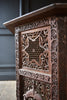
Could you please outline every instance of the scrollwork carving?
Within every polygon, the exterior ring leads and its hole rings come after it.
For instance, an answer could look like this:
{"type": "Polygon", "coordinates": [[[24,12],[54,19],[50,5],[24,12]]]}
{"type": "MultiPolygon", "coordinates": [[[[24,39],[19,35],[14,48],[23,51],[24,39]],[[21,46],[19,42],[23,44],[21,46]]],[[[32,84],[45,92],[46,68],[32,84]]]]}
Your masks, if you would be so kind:
{"type": "Polygon", "coordinates": [[[42,28],[36,29],[32,31],[31,30],[26,32],[27,31],[23,32],[22,32],[21,36],[22,46],[22,67],[28,66],[26,67],[31,68],[44,71],[45,72],[50,72],[49,63],[48,65],[49,61],[48,58],[49,60],[49,55],[48,50],[49,46],[48,41],[51,41],[49,40],[48,40],[49,32],[50,28],[49,30],[50,27],[44,27],[46,28],[42,28]]]}
{"type": "MultiPolygon", "coordinates": [[[[42,99],[43,100],[51,100],[51,91],[50,93],[51,89],[51,85],[49,84],[44,83],[40,81],[33,80],[29,78],[25,78],[24,83],[25,84],[24,87],[25,92],[24,93],[26,93],[28,91],[32,90],[33,86],[34,87],[34,91],[36,91],[36,94],[40,94],[40,95],[42,99]]],[[[33,99],[32,98],[32,100],[33,100],[33,99]]]]}
{"type": "MultiPolygon", "coordinates": [[[[22,57],[22,68],[28,65],[28,68],[32,68],[38,70],[38,71],[43,70],[45,71],[43,72],[46,72],[50,70],[51,70],[52,78],[43,76],[44,75],[40,76],[37,74],[24,72],[24,73],[26,76],[27,77],[28,74],[30,76],[34,79],[28,78],[25,78],[23,75],[24,79],[24,93],[30,89],[32,89],[34,82],[32,81],[35,81],[35,78],[39,80],[42,80],[40,81],[36,81],[35,88],[36,91],[40,94],[41,94],[43,100],[58,100],[58,63],[57,61],[58,57],[57,59],[58,51],[58,40],[57,21],[56,17],[53,17],[49,18],[45,18],[37,20],[28,24],[28,23],[23,26],[17,27],[16,27],[15,31],[16,29],[16,66],[18,70],[19,68],[19,59],[20,61],[19,56],[19,32],[21,32],[34,29],[38,29],[40,27],[44,27],[42,26],[47,27],[45,26],[49,27],[50,25],[50,33],[49,33],[47,28],[47,31],[46,29],[31,33],[27,34],[26,32],[26,34],[22,34],[21,37],[22,53],[21,51],[22,57]],[[35,41],[39,36],[39,43],[40,47],[44,49],[43,53],[42,51],[42,56],[39,56],[43,58],[41,59],[40,57],[40,63],[38,64],[39,63],[33,60],[31,64],[29,61],[29,57],[28,53],[25,52],[25,49],[29,46],[29,42],[28,38],[29,38],[33,41],[35,41]],[[49,54],[51,54],[50,57],[51,69],[49,69],[49,66],[48,62],[49,58],[49,54]],[[46,63],[43,63],[43,59],[44,61],[46,57],[46,63]],[[51,84],[45,84],[47,83],[45,82],[49,83],[49,82],[51,79],[51,84]],[[50,47],[49,45],[48,40],[50,43],[50,47]],[[45,64],[43,67],[42,64],[45,64]],[[49,41],[49,37],[50,39],[50,41],[49,41]],[[48,48],[51,47],[51,49],[48,48]],[[48,50],[50,52],[47,52],[48,50]],[[44,80],[44,82],[41,81],[44,80]],[[50,34],[51,34],[51,36],[49,35],[50,34]],[[24,37],[24,41],[23,39],[24,37]],[[46,52],[44,52],[45,50],[46,52]],[[41,67],[40,65],[41,63],[41,67]]],[[[17,92],[18,100],[20,100],[19,97],[20,96],[19,93],[19,75],[17,73],[17,88],[18,94],[17,92]]],[[[35,50],[33,49],[32,51],[34,52],[35,50]]]]}

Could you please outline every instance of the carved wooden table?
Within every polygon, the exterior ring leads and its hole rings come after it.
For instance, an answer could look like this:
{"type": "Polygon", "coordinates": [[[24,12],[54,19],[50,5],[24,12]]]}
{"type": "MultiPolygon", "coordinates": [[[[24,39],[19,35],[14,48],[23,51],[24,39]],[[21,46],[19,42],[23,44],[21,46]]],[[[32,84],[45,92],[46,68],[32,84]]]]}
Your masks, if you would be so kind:
{"type": "Polygon", "coordinates": [[[67,4],[53,4],[35,11],[17,18],[3,24],[14,33],[15,33],[16,52],[16,71],[17,95],[17,100],[66,100],[66,73],[67,61],[66,63],[67,55],[67,46],[66,48],[67,42],[66,40],[67,36],[67,4]]]}

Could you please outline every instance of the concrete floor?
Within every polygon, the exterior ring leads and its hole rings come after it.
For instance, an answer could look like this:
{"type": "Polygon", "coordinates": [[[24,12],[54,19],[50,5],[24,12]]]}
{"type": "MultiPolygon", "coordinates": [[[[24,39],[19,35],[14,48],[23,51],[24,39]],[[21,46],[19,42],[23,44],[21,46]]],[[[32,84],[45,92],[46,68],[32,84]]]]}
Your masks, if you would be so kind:
{"type": "Polygon", "coordinates": [[[0,100],[16,100],[16,81],[0,81],[0,100]]]}

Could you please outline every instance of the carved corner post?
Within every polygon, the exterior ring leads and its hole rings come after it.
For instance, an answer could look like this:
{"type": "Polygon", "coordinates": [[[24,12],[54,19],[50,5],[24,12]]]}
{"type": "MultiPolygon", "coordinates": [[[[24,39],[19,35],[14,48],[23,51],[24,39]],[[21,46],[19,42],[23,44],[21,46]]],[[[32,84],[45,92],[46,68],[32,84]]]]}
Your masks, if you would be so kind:
{"type": "Polygon", "coordinates": [[[59,100],[66,100],[67,92],[66,93],[67,89],[66,91],[67,87],[66,89],[67,81],[67,76],[66,78],[67,69],[67,17],[66,16],[64,17],[58,17],[57,24],[58,22],[58,66],[59,70],[58,77],[59,82],[58,80],[59,84],[59,100]]]}
{"type": "Polygon", "coordinates": [[[50,26],[52,26],[51,33],[51,38],[53,38],[51,45],[51,56],[52,70],[52,100],[66,100],[67,94],[66,90],[67,88],[66,87],[67,79],[66,75],[67,71],[67,17],[66,16],[62,17],[58,16],[60,17],[55,17],[55,20],[52,21],[52,25],[50,26]]]}
{"type": "Polygon", "coordinates": [[[17,30],[19,29],[15,29],[15,47],[16,61],[16,92],[17,100],[23,100],[23,95],[22,97],[23,91],[23,77],[20,75],[19,74],[18,69],[22,68],[22,63],[21,50],[21,35],[19,31],[17,30]]]}

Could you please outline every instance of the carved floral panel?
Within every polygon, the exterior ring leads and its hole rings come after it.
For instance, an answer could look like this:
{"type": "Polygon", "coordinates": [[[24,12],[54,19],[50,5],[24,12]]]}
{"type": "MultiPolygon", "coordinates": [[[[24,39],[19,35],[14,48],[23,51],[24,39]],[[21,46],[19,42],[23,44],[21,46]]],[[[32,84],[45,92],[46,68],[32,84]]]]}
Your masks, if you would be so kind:
{"type": "Polygon", "coordinates": [[[27,97],[23,99],[28,100],[51,100],[51,84],[47,83],[44,83],[40,81],[35,80],[28,78],[24,78],[24,95],[23,96],[27,97]]]}
{"type": "Polygon", "coordinates": [[[51,50],[51,33],[50,26],[46,26],[48,27],[44,27],[35,29],[22,32],[21,33],[21,40],[22,54],[22,68],[32,69],[35,70],[47,73],[49,73],[50,75],[51,71],[51,52],[50,54],[51,50]]]}
{"type": "MultiPolygon", "coordinates": [[[[27,90],[33,89],[33,86],[36,86],[35,91],[35,92],[40,90],[38,89],[40,88],[37,88],[40,83],[42,83],[42,87],[44,83],[44,87],[45,86],[49,84],[50,88],[50,92],[47,93],[51,95],[49,97],[47,94],[46,99],[46,100],[58,100],[59,96],[59,90],[58,86],[59,88],[58,81],[58,38],[59,40],[58,35],[58,22],[57,24],[58,19],[54,16],[54,17],[39,19],[33,22],[29,23],[26,24],[15,28],[16,34],[16,67],[17,71],[16,69],[17,75],[16,73],[17,77],[17,100],[20,100],[20,95],[23,100],[24,100],[26,99],[23,99],[23,94],[25,94],[29,91],[27,90]],[[34,85],[32,86],[33,83],[31,83],[32,81],[36,83],[35,80],[39,82],[37,86],[36,85],[34,85]],[[38,44],[39,52],[38,50],[34,45],[36,45],[38,44]],[[21,36],[21,45],[19,45],[19,42],[21,36]],[[37,53],[38,51],[38,57],[37,55],[35,56],[35,52],[37,53]],[[32,46],[30,46],[30,44],[34,46],[33,47],[35,47],[36,48],[32,48],[32,46]],[[21,70],[20,67],[21,69],[20,65],[23,65],[22,66],[22,68],[21,70]],[[19,70],[21,72],[19,73],[18,73],[18,68],[19,70]],[[21,52],[19,54],[19,51],[23,51],[21,52]],[[43,63],[44,61],[48,63],[43,63]],[[23,78],[20,78],[20,74],[21,76],[23,78]],[[31,55],[31,53],[34,54],[34,55],[31,55]],[[22,63],[20,64],[20,60],[22,63]],[[47,64],[48,67],[46,67],[47,64]],[[38,28],[41,27],[43,28],[38,28]],[[19,56],[21,55],[22,57],[19,56]],[[39,42],[39,44],[37,43],[39,42]],[[44,66],[42,66],[43,64],[44,66]],[[20,84],[21,82],[21,86],[20,84]],[[24,91],[23,89],[24,87],[24,91]],[[21,92],[20,90],[21,88],[21,92]],[[34,73],[35,72],[37,73],[34,73]],[[47,98],[48,96],[48,99],[47,98]]],[[[32,98],[27,98],[26,100],[35,100],[37,99],[32,98]]],[[[63,50],[60,49],[61,53],[63,50]]],[[[37,93],[40,94],[40,92],[37,93]]],[[[61,94],[63,93],[61,92],[60,92],[61,94]]],[[[62,64],[61,61],[60,63],[62,64]]],[[[43,89],[46,90],[48,89],[43,89]]],[[[44,98],[42,99],[43,100],[44,100],[44,98]]],[[[61,22],[63,22],[62,20],[61,22]]],[[[43,96],[45,97],[45,95],[43,96]]],[[[63,34],[63,31],[62,32],[63,34]]],[[[42,98],[42,95],[41,96],[42,98]]],[[[62,96],[61,97],[62,99],[62,96]]]]}

